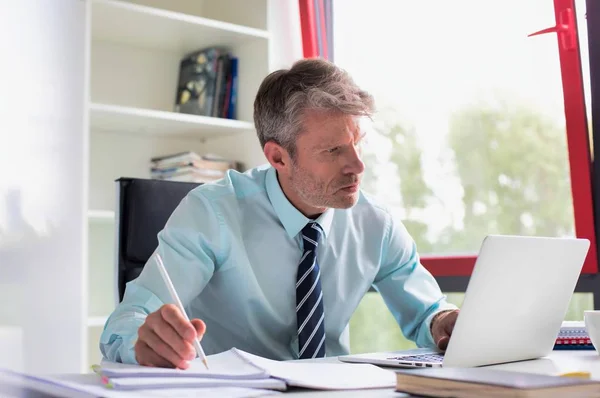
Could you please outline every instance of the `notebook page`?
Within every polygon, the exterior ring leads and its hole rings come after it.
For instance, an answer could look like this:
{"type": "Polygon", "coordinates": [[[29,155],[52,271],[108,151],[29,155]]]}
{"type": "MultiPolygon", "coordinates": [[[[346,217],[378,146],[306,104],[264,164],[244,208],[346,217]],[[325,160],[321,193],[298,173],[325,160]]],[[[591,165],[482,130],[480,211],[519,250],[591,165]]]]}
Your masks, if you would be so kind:
{"type": "Polygon", "coordinates": [[[129,390],[175,388],[205,388],[228,387],[256,388],[285,391],[287,387],[286,383],[281,380],[273,378],[263,379],[247,379],[249,380],[239,379],[234,380],[228,379],[216,379],[185,377],[138,377],[132,378],[126,377],[124,378],[117,378],[109,379],[107,386],[116,390],[129,390]]]}
{"type": "Polygon", "coordinates": [[[293,386],[317,389],[330,390],[384,388],[396,388],[396,374],[392,371],[383,369],[370,364],[319,363],[310,362],[276,361],[256,356],[234,348],[236,353],[267,372],[273,377],[285,380],[289,386],[293,386]]]}
{"type": "MultiPolygon", "coordinates": [[[[37,390],[46,392],[58,397],[81,398],[93,398],[97,397],[110,398],[155,397],[174,398],[194,397],[213,398],[219,398],[223,397],[234,398],[249,398],[260,397],[282,393],[278,391],[254,388],[231,387],[201,388],[172,388],[150,389],[142,389],[134,391],[122,391],[108,388],[101,382],[101,378],[93,374],[70,374],[68,375],[58,375],[50,377],[46,377],[47,382],[53,386],[63,387],[63,390],[50,389],[47,385],[37,386],[37,390]]],[[[27,378],[39,380],[44,379],[38,376],[34,377],[28,375],[27,378]]],[[[24,394],[19,396],[28,397],[29,395],[24,394]]],[[[0,381],[2,375],[0,370],[0,381]]],[[[2,389],[0,386],[0,393],[2,389]]]]}
{"type": "MultiPolygon", "coordinates": [[[[223,388],[206,388],[184,389],[169,389],[147,390],[139,391],[143,397],[166,398],[171,398],[175,397],[180,398],[194,397],[211,398],[220,398],[224,397],[233,398],[249,398],[262,397],[272,395],[281,394],[281,392],[271,390],[228,387],[223,388]]],[[[105,398],[131,398],[131,393],[125,392],[119,392],[120,395],[106,395],[105,398]]]]}
{"type": "Polygon", "coordinates": [[[149,367],[134,365],[113,364],[108,362],[104,362],[95,370],[99,373],[109,378],[130,377],[195,377],[225,379],[261,379],[268,378],[269,374],[246,361],[231,350],[213,355],[207,357],[210,369],[208,371],[199,358],[191,361],[191,365],[187,370],[149,367]]]}

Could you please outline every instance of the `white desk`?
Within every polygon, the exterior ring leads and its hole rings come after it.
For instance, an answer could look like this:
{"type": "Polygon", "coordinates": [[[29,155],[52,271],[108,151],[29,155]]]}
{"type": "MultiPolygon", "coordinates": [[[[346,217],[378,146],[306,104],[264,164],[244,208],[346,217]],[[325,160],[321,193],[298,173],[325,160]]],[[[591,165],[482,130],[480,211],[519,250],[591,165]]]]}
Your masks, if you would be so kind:
{"type": "MultiPolygon", "coordinates": [[[[526,361],[492,366],[489,368],[553,375],[557,375],[562,373],[578,371],[586,371],[592,373],[592,378],[600,380],[600,355],[595,351],[553,351],[551,355],[537,360],[526,361]]],[[[285,394],[297,398],[356,397],[374,397],[378,398],[391,397],[403,397],[408,395],[395,392],[393,389],[382,389],[380,390],[338,391],[291,391],[285,394]]],[[[91,374],[89,375],[69,375],[61,376],[60,379],[67,380],[78,381],[84,378],[97,378],[96,375],[91,374]]],[[[326,359],[313,360],[316,362],[337,362],[337,358],[328,358],[326,359]]]]}
{"type": "MultiPolygon", "coordinates": [[[[491,366],[489,368],[550,375],[556,375],[569,372],[580,371],[586,371],[591,373],[593,379],[600,379],[600,355],[594,350],[577,351],[554,351],[547,357],[535,360],[518,362],[491,366]]],[[[403,397],[408,395],[396,392],[389,389],[384,390],[356,391],[339,391],[333,392],[319,391],[293,392],[289,394],[299,398],[336,397],[376,397],[380,398],[389,397],[403,397]]],[[[329,362],[335,359],[328,359],[329,362]]]]}

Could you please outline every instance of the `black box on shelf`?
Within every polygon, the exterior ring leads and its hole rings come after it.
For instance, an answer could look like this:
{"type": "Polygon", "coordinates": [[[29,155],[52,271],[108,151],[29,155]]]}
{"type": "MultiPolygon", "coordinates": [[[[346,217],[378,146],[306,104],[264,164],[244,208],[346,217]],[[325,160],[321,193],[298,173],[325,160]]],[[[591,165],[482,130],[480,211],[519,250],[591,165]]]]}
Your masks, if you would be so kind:
{"type": "Polygon", "coordinates": [[[178,84],[175,105],[175,111],[181,113],[234,119],[237,93],[237,58],[232,56],[227,49],[220,47],[209,47],[187,55],[180,61],[178,84]]]}

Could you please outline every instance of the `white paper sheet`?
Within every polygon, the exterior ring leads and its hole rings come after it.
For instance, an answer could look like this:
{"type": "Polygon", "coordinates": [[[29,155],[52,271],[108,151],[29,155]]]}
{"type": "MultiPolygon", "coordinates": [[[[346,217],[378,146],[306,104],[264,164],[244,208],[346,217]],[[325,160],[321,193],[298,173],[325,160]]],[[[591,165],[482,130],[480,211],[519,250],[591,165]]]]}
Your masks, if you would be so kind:
{"type": "Polygon", "coordinates": [[[284,391],[287,386],[285,382],[281,380],[273,378],[244,380],[240,379],[230,380],[232,379],[216,379],[185,377],[135,377],[131,378],[127,377],[125,378],[116,378],[110,379],[109,386],[117,390],[149,389],[170,388],[204,388],[227,387],[257,388],[284,391]]]}
{"type": "MultiPolygon", "coordinates": [[[[364,389],[381,388],[394,388],[396,384],[396,377],[394,372],[368,364],[320,363],[297,361],[276,361],[260,357],[234,348],[226,352],[209,357],[210,371],[205,370],[201,362],[196,362],[193,368],[186,370],[177,370],[134,366],[128,367],[118,366],[112,367],[103,365],[101,373],[109,378],[116,388],[126,388],[131,389],[142,388],[151,383],[157,383],[154,387],[165,387],[160,384],[168,382],[165,378],[177,379],[194,378],[202,378],[208,380],[228,380],[227,385],[245,387],[244,382],[248,380],[268,380],[272,377],[285,382],[288,386],[292,386],[324,390],[364,389]],[[118,386],[118,378],[125,377],[132,379],[118,386]]],[[[181,380],[169,382],[174,384],[186,382],[181,380]]],[[[266,383],[260,387],[266,388],[266,383]]]]}
{"type": "Polygon", "coordinates": [[[349,389],[394,388],[396,384],[396,376],[394,372],[368,364],[321,363],[282,361],[275,361],[253,355],[237,349],[232,349],[238,354],[257,366],[263,369],[272,376],[286,381],[288,385],[293,386],[326,390],[349,389]]]}
{"type": "Polygon", "coordinates": [[[150,397],[179,398],[197,397],[208,398],[221,398],[225,397],[232,398],[249,398],[262,397],[270,395],[281,394],[279,391],[231,387],[224,387],[220,388],[203,388],[181,389],[167,389],[124,391],[110,391],[107,395],[106,390],[101,396],[108,398],[150,397]]]}
{"type": "Polygon", "coordinates": [[[231,350],[218,354],[212,355],[207,358],[209,365],[209,370],[207,370],[202,362],[198,359],[191,361],[191,365],[187,370],[149,367],[134,365],[113,364],[109,362],[103,362],[101,366],[95,370],[108,378],[129,377],[199,377],[213,379],[264,379],[270,377],[267,373],[249,363],[231,350]]]}
{"type": "Polygon", "coordinates": [[[76,398],[92,398],[96,397],[113,398],[154,397],[185,398],[189,397],[218,398],[224,397],[237,398],[251,398],[279,394],[279,391],[260,389],[232,387],[206,388],[186,388],[142,389],[131,391],[120,391],[108,389],[103,385],[99,376],[92,374],[83,374],[45,377],[13,373],[4,373],[0,369],[0,395],[4,397],[3,392],[6,388],[10,396],[30,396],[33,390],[50,394],[55,397],[76,398]]]}

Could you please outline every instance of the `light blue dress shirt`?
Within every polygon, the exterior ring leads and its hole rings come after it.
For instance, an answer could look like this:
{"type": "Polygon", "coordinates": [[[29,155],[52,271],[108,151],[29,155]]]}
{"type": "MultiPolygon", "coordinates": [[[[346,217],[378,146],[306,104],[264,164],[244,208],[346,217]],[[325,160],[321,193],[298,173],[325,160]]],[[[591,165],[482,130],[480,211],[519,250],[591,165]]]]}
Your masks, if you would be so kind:
{"type": "MultiPolygon", "coordinates": [[[[303,250],[300,232],[309,220],[288,201],[279,184],[275,169],[263,166],[244,173],[229,171],[223,180],[196,188],[184,198],[158,236],[158,249],[188,315],[205,321],[208,329],[201,343],[207,355],[224,351],[234,347],[268,358],[281,360],[298,358],[298,349],[295,286],[297,269],[303,250]]],[[[401,222],[393,219],[388,211],[362,192],[356,205],[348,209],[329,209],[317,219],[326,234],[318,250],[324,306],[327,356],[349,354],[349,320],[363,297],[372,285],[378,290],[406,336],[422,347],[434,347],[429,325],[434,315],[441,310],[456,308],[447,302],[434,278],[420,263],[415,244],[401,222]]],[[[127,284],[124,298],[109,318],[101,335],[100,348],[106,359],[125,363],[136,363],[134,348],[138,329],[148,315],[171,300],[155,265],[153,255],[137,279],[127,284]]]]}

